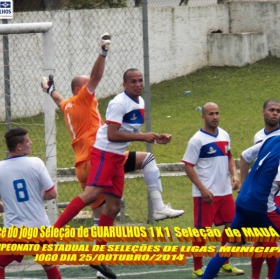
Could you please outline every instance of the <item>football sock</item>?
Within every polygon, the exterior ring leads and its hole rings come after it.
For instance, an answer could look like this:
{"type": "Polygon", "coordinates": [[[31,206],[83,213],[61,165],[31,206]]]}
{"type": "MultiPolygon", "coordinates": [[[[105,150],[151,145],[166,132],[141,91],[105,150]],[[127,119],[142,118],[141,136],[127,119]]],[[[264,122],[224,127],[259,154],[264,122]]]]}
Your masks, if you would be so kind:
{"type": "MultiPolygon", "coordinates": [[[[224,246],[227,242],[227,236],[224,228],[222,235],[222,240],[221,245],[224,246]]],[[[229,260],[225,260],[227,261],[223,264],[225,264],[229,263],[229,260]]]]}
{"type": "Polygon", "coordinates": [[[5,279],[5,270],[2,266],[0,269],[0,279],[5,279]]]}
{"type": "Polygon", "coordinates": [[[154,210],[159,211],[163,210],[165,206],[162,197],[161,192],[162,194],[162,187],[159,168],[158,168],[154,157],[152,153],[148,153],[143,162],[141,167],[142,167],[144,175],[144,179],[146,183],[153,207],[154,210]]]}
{"type": "Polygon", "coordinates": [[[95,218],[94,216],[93,220],[94,222],[94,226],[98,226],[99,220],[101,218],[95,218]]]}
{"type": "Polygon", "coordinates": [[[65,225],[75,217],[86,205],[82,199],[78,196],[74,198],[65,209],[63,213],[59,216],[58,220],[54,223],[54,227],[59,228],[63,227],[65,225]]]}
{"type": "Polygon", "coordinates": [[[59,269],[58,270],[57,266],[53,266],[52,268],[48,269],[45,270],[48,279],[62,279],[59,269]]]}
{"type": "MultiPolygon", "coordinates": [[[[193,261],[194,269],[195,271],[199,269],[201,269],[201,268],[203,265],[202,257],[194,257],[193,255],[193,261]]],[[[201,247],[205,245],[205,242],[203,241],[199,242],[192,242],[192,246],[197,246],[201,247]]]]}
{"type": "MultiPolygon", "coordinates": [[[[113,226],[114,222],[115,219],[110,217],[103,214],[102,214],[99,220],[98,226],[100,227],[101,226],[113,226]]],[[[99,245],[105,245],[108,243],[105,241],[96,241],[96,244],[99,245]]]]}
{"type": "MultiPolygon", "coordinates": [[[[277,258],[273,257],[269,257],[271,258],[266,258],[266,261],[268,270],[267,277],[268,279],[272,279],[276,269],[277,265],[277,258]]],[[[264,242],[263,245],[263,247],[278,247],[278,244],[275,242],[264,242]]]]}
{"type": "Polygon", "coordinates": [[[222,266],[229,258],[225,257],[220,257],[218,252],[215,257],[210,260],[208,264],[204,273],[201,278],[204,279],[212,279],[217,275],[219,271],[222,266]]]}
{"type": "MultiPolygon", "coordinates": [[[[252,257],[251,260],[252,273],[251,278],[254,279],[260,279],[261,272],[263,263],[264,262],[264,258],[258,258],[252,257]]],[[[256,247],[262,247],[263,245],[264,244],[254,243],[253,246],[256,247]]]]}

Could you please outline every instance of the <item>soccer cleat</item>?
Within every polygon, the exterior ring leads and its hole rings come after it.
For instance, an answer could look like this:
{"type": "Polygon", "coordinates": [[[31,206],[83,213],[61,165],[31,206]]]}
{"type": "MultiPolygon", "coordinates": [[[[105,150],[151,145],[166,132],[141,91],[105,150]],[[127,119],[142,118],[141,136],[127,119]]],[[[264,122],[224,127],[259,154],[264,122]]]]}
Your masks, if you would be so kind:
{"type": "Polygon", "coordinates": [[[109,279],[101,273],[102,272],[97,271],[96,278],[99,279],[109,279]]]}
{"type": "Polygon", "coordinates": [[[94,269],[95,269],[101,273],[101,274],[109,279],[117,279],[117,278],[116,274],[112,271],[111,266],[107,265],[105,265],[101,263],[100,265],[91,265],[89,266],[93,268],[94,269]]]}
{"type": "Polygon", "coordinates": [[[169,202],[167,205],[165,205],[164,209],[160,211],[154,211],[153,216],[154,220],[157,221],[166,219],[171,218],[176,218],[184,214],[184,210],[173,210],[169,202]]]}
{"type": "Polygon", "coordinates": [[[242,270],[237,268],[229,263],[228,264],[224,264],[219,271],[219,273],[225,274],[238,275],[243,275],[245,272],[242,270]]]}
{"type": "Polygon", "coordinates": [[[205,269],[204,265],[202,268],[201,266],[201,268],[197,270],[193,270],[192,275],[193,278],[201,278],[204,273],[205,269]]]}

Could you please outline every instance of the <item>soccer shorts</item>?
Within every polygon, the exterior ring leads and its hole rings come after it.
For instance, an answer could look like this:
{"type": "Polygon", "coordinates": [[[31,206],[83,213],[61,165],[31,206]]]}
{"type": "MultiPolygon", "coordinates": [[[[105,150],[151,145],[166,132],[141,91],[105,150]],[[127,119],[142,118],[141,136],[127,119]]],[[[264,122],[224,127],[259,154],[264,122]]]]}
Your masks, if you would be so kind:
{"type": "Polygon", "coordinates": [[[280,209],[278,208],[272,212],[268,212],[262,213],[245,209],[240,207],[241,206],[236,206],[236,208],[235,215],[230,227],[233,229],[239,229],[242,233],[241,228],[243,227],[254,228],[267,228],[271,226],[272,227],[280,234],[280,209]]]}
{"type": "Polygon", "coordinates": [[[194,225],[196,228],[200,228],[211,227],[214,223],[216,227],[222,225],[229,223],[231,223],[234,217],[235,207],[234,200],[232,194],[224,196],[219,196],[213,197],[213,203],[211,204],[205,203],[201,197],[194,197],[194,225]]]}
{"type": "Polygon", "coordinates": [[[122,197],[124,186],[124,164],[125,156],[113,153],[100,150],[93,147],[91,154],[91,167],[89,175],[87,181],[86,186],[90,186],[103,188],[102,194],[113,195],[120,198],[122,197]]]}
{"type": "MultiPolygon", "coordinates": [[[[76,175],[77,178],[84,192],[86,185],[86,183],[87,179],[90,172],[91,164],[90,165],[90,160],[82,162],[81,162],[75,167],[76,175]]],[[[100,194],[97,200],[97,201],[94,202],[90,204],[91,209],[93,210],[99,207],[103,204],[105,203],[105,198],[104,194],[100,194]]]]}
{"type": "MultiPolygon", "coordinates": [[[[90,171],[91,166],[90,164],[90,160],[82,162],[80,162],[77,164],[75,168],[76,176],[83,190],[84,191],[86,184],[87,179],[90,171]]],[[[136,152],[134,151],[126,151],[125,153],[124,166],[124,171],[125,173],[130,172],[135,170],[136,158],[136,152]]],[[[90,204],[91,209],[93,210],[101,206],[101,205],[105,203],[105,196],[101,193],[98,199],[98,200],[90,204]]]]}

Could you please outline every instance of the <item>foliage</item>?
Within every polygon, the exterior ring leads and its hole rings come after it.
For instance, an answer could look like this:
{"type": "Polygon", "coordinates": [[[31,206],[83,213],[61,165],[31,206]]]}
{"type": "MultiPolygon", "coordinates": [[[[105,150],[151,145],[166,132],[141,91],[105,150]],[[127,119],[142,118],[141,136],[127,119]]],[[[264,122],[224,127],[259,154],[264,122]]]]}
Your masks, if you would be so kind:
{"type": "Polygon", "coordinates": [[[111,8],[116,8],[127,7],[127,4],[125,0],[64,0],[63,6],[68,9],[92,9],[111,8]]]}

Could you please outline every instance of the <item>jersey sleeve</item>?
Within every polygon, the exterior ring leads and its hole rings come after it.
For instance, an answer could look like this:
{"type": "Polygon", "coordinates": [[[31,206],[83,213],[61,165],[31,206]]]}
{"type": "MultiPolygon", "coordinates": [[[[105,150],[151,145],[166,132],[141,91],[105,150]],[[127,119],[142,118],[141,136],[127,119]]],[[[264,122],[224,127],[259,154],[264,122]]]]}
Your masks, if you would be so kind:
{"type": "Polygon", "coordinates": [[[37,165],[38,171],[39,181],[43,190],[46,191],[50,191],[54,186],[54,184],[44,163],[39,157],[36,164],[37,165]]]}
{"type": "Polygon", "coordinates": [[[261,146],[262,146],[262,142],[260,142],[251,147],[247,149],[242,152],[242,156],[247,163],[250,163],[257,158],[258,154],[259,151],[261,146]]]}
{"type": "Polygon", "coordinates": [[[110,101],[106,112],[106,123],[113,123],[121,125],[123,120],[123,116],[125,115],[125,110],[124,106],[120,103],[118,102],[114,102],[110,101]]]}
{"type": "Polygon", "coordinates": [[[193,139],[190,139],[189,143],[183,158],[182,161],[183,162],[186,164],[192,165],[192,166],[196,165],[197,161],[198,161],[201,147],[201,142],[198,140],[200,139],[191,138],[193,139]]]}

